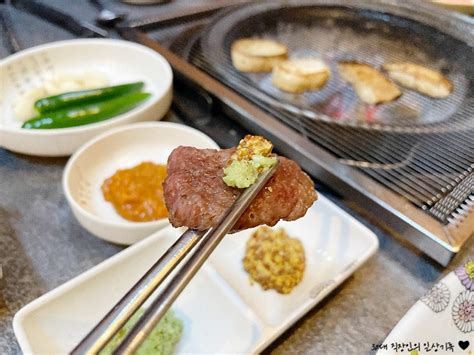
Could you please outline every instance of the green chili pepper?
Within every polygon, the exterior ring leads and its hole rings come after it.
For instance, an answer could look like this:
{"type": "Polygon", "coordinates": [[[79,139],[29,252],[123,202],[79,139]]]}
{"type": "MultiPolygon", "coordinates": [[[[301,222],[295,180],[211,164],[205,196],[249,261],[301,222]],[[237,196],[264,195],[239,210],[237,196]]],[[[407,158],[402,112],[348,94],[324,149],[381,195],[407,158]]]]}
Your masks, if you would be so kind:
{"type": "Polygon", "coordinates": [[[151,96],[149,93],[135,92],[105,101],[84,106],[71,108],[44,114],[33,118],[25,122],[22,127],[26,129],[47,129],[72,127],[99,122],[118,115],[130,110],[151,96]]]}
{"type": "Polygon", "coordinates": [[[70,92],[44,98],[37,100],[34,104],[35,109],[41,114],[46,112],[50,112],[70,107],[89,104],[124,95],[130,93],[139,91],[143,88],[144,84],[143,82],[132,83],[95,89],[70,92]]]}

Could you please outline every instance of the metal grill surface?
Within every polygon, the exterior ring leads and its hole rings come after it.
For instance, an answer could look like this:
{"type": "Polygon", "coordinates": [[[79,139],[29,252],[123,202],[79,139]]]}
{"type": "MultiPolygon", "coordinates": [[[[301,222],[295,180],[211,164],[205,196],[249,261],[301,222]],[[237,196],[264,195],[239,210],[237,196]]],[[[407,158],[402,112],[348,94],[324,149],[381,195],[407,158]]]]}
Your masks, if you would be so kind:
{"type": "MultiPolygon", "coordinates": [[[[223,36],[225,43],[221,48],[210,50],[207,44],[213,26],[228,14],[222,15],[209,26],[206,21],[183,23],[166,31],[161,30],[153,37],[164,42],[173,37],[169,44],[171,49],[246,97],[337,157],[339,162],[358,169],[446,225],[456,225],[474,206],[474,82],[474,61],[472,43],[466,42],[466,38],[456,38],[433,27],[415,22],[417,12],[413,13],[414,21],[383,12],[363,11],[338,7],[320,9],[312,13],[323,19],[319,25],[317,41],[301,40],[297,47],[307,48],[307,52],[295,50],[297,56],[312,54],[326,55],[327,62],[335,63],[339,58],[360,60],[379,67],[387,58],[416,61],[439,69],[446,73],[455,84],[455,92],[446,100],[433,100],[405,90],[403,101],[380,108],[375,122],[368,122],[366,108],[356,100],[352,91],[335,76],[322,93],[297,96],[282,94],[272,87],[266,74],[247,75],[238,72],[230,65],[229,48],[232,37],[223,36]],[[334,92],[339,93],[339,100],[329,99],[334,92]],[[346,107],[344,113],[341,119],[340,106],[346,107]],[[359,32],[352,28],[356,22],[359,32]]],[[[309,31],[307,22],[299,27],[294,23],[273,25],[271,20],[262,21],[261,29],[270,37],[273,28],[289,43],[295,42],[292,38],[296,32],[309,31]]],[[[250,34],[239,28],[238,36],[243,37],[250,34]]],[[[248,18],[245,23],[252,23],[248,18]]],[[[365,3],[381,3],[371,1],[365,3]]]]}

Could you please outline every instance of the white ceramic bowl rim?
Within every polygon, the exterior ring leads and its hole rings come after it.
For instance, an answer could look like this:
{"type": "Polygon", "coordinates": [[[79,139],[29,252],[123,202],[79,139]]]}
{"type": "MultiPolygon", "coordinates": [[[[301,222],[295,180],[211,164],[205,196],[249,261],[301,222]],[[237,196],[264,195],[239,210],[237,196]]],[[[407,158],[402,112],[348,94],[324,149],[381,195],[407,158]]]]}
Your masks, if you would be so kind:
{"type": "Polygon", "coordinates": [[[37,46],[23,50],[8,57],[1,63],[0,67],[8,64],[22,58],[48,50],[60,47],[66,47],[91,44],[104,44],[130,48],[153,56],[162,63],[163,67],[162,69],[166,71],[166,76],[170,78],[163,92],[155,94],[148,100],[143,103],[132,110],[103,121],[76,127],[55,129],[39,130],[27,130],[19,128],[10,128],[0,126],[0,131],[9,132],[17,132],[21,130],[22,134],[29,135],[43,135],[52,136],[65,134],[74,132],[78,133],[101,127],[106,126],[111,122],[116,122],[126,119],[129,113],[138,114],[144,111],[163,96],[167,92],[171,90],[173,78],[172,70],[168,62],[159,54],[155,51],[143,45],[123,40],[113,39],[99,39],[77,39],[58,41],[37,46]]]}
{"type": "Polygon", "coordinates": [[[107,131],[93,138],[78,149],[71,157],[68,161],[65,167],[62,180],[63,190],[67,200],[73,207],[95,222],[100,223],[104,225],[124,228],[125,229],[134,229],[138,227],[148,227],[161,224],[165,218],[154,221],[144,222],[120,221],[110,221],[99,218],[98,216],[86,210],[79,204],[78,204],[71,194],[68,183],[71,170],[74,165],[81,155],[101,140],[124,131],[149,127],[177,128],[200,136],[207,141],[217,149],[220,149],[212,139],[202,132],[194,128],[182,124],[170,122],[145,122],[141,123],[135,123],[115,128],[107,131]]]}

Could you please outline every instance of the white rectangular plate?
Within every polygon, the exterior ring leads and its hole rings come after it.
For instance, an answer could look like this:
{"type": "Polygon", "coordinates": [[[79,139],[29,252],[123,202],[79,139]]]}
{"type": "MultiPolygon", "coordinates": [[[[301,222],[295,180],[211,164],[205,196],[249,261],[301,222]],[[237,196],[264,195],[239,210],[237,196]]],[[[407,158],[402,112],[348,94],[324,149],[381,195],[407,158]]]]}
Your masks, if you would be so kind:
{"type": "MultiPolygon", "coordinates": [[[[172,307],[184,324],[184,334],[177,348],[177,353],[255,353],[260,351],[341,283],[378,249],[378,241],[373,233],[320,194],[319,199],[302,219],[292,222],[280,222],[275,228],[284,227],[290,236],[299,238],[304,245],[306,257],[306,267],[304,279],[289,295],[282,295],[272,291],[263,291],[258,284],[250,285],[249,279],[242,266],[245,244],[252,231],[250,230],[227,236],[206,265],[196,276],[172,307]]],[[[67,353],[106,313],[171,244],[182,231],[170,228],[162,230],[125,250],[32,302],[20,310],[16,315],[13,322],[14,330],[23,353],[67,353]]]]}

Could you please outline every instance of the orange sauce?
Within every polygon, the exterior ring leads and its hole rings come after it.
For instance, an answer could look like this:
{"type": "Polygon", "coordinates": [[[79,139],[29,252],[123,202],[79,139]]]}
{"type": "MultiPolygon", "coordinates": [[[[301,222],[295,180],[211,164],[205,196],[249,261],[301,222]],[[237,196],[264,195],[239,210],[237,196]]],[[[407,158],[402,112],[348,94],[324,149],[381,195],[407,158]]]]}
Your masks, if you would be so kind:
{"type": "Polygon", "coordinates": [[[160,165],[149,162],[144,162],[130,169],[119,170],[112,176],[104,181],[102,185],[102,191],[105,199],[112,203],[118,213],[124,218],[131,221],[140,222],[152,221],[169,216],[165,204],[163,194],[163,183],[167,175],[166,165],[160,165]]]}

